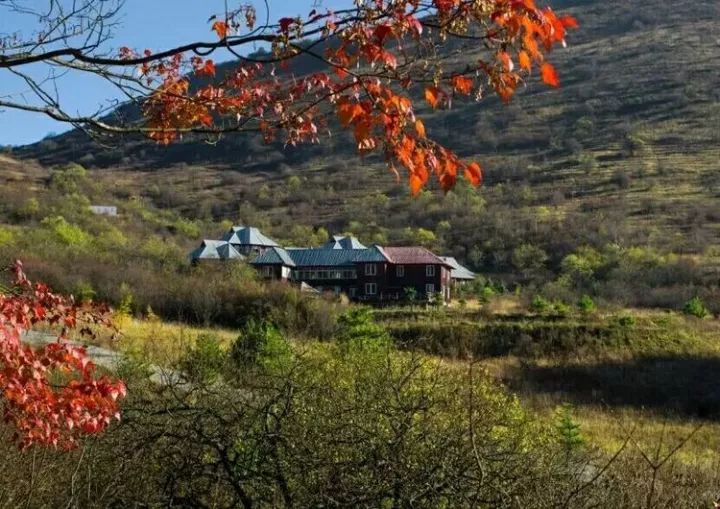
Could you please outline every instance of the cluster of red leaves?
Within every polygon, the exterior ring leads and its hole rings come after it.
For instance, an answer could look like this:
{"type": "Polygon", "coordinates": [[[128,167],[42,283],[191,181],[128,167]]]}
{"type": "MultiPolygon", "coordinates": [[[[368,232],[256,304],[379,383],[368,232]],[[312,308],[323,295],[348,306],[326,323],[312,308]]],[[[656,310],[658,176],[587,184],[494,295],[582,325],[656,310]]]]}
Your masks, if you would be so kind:
{"type": "Polygon", "coordinates": [[[105,429],[113,419],[119,419],[118,399],[125,395],[125,387],[122,381],[114,381],[105,376],[96,378],[94,365],[87,357],[84,348],[70,345],[63,340],[69,330],[77,328],[80,323],[86,324],[80,333],[91,334],[88,324],[111,326],[107,316],[107,309],[99,306],[80,306],[71,299],[54,294],[44,284],[33,284],[26,278],[20,261],[14,265],[15,278],[13,290],[0,296],[0,388],[5,421],[16,428],[15,440],[23,449],[37,443],[71,449],[83,434],[98,433],[105,429]],[[61,329],[58,341],[38,349],[22,344],[21,338],[34,324],[44,323],[61,329]]]}
{"type": "MultiPolygon", "coordinates": [[[[541,80],[553,87],[560,86],[558,74],[544,56],[557,44],[565,45],[566,29],[578,27],[574,17],[558,16],[549,8],[539,9],[533,0],[373,0],[344,17],[312,11],[306,19],[284,18],[277,24],[277,35],[273,43],[273,59],[285,65],[303,51],[326,61],[331,72],[302,77],[279,77],[273,64],[244,64],[227,77],[192,90],[184,69],[209,78],[215,75],[214,62],[195,56],[187,60],[180,55],[141,68],[142,75],[159,83],[143,107],[151,138],[166,144],[187,132],[261,131],[268,142],[282,132],[286,143],[317,142],[319,130],[327,125],[327,105],[334,109],[343,127],[352,129],[360,154],[381,149],[394,172],[396,163],[407,170],[411,192],[418,193],[433,174],[444,190],[451,189],[460,173],[477,186],[483,181],[479,163],[463,163],[452,151],[428,139],[423,122],[416,119],[410,89],[420,86],[431,108],[449,107],[454,97],[473,96],[479,100],[487,86],[507,102],[534,68],[539,68],[541,80]],[[474,40],[493,57],[449,73],[421,52],[421,47],[438,45],[451,36],[474,40]],[[323,38],[336,37],[340,44],[331,44],[323,56],[294,44],[307,33],[318,34],[318,25],[323,38]],[[428,26],[437,33],[430,35],[428,26]]],[[[213,19],[212,29],[221,40],[228,40],[241,26],[233,19],[213,19]]],[[[121,56],[129,58],[135,55],[126,48],[121,56]]]]}

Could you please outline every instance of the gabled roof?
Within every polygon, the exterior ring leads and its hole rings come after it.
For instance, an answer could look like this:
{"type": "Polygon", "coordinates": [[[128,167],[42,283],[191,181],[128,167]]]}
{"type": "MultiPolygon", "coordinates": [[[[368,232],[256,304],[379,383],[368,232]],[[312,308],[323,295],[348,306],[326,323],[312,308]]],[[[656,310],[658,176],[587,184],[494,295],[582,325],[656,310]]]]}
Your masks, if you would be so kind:
{"type": "Polygon", "coordinates": [[[424,247],[416,247],[385,247],[381,248],[383,252],[389,261],[395,264],[405,264],[409,265],[418,264],[438,264],[450,267],[448,263],[424,247]]]}
{"type": "Polygon", "coordinates": [[[201,245],[190,254],[191,259],[195,260],[204,259],[236,259],[240,260],[244,259],[243,255],[241,254],[233,247],[228,242],[224,241],[206,239],[202,241],[201,245]]]}
{"type": "Polygon", "coordinates": [[[223,240],[234,245],[246,245],[270,247],[279,246],[279,244],[263,234],[257,228],[248,226],[234,226],[223,236],[223,240]]]}
{"type": "Polygon", "coordinates": [[[356,237],[351,236],[347,236],[335,235],[332,239],[328,240],[322,247],[324,249],[367,249],[356,237]]]}
{"type": "Polygon", "coordinates": [[[383,262],[387,260],[378,247],[374,247],[362,249],[338,249],[316,248],[305,249],[301,248],[289,249],[286,250],[280,249],[269,250],[255,259],[252,263],[257,265],[266,264],[281,264],[286,265],[288,264],[280,259],[280,253],[284,252],[290,259],[293,263],[295,267],[334,267],[351,266],[356,263],[360,263],[383,262]]]}
{"type": "Polygon", "coordinates": [[[452,279],[465,280],[475,280],[475,274],[471,271],[465,267],[460,264],[454,257],[439,257],[452,267],[451,276],[452,279]]]}
{"type": "Polygon", "coordinates": [[[323,248],[315,249],[299,249],[289,250],[288,252],[297,266],[301,267],[322,266],[348,266],[358,263],[381,262],[388,261],[377,247],[374,246],[370,248],[360,249],[327,249],[323,248]]]}
{"type": "Polygon", "coordinates": [[[278,247],[272,247],[257,257],[252,263],[258,265],[283,265],[289,267],[294,267],[296,266],[289,254],[285,249],[278,247]]]}

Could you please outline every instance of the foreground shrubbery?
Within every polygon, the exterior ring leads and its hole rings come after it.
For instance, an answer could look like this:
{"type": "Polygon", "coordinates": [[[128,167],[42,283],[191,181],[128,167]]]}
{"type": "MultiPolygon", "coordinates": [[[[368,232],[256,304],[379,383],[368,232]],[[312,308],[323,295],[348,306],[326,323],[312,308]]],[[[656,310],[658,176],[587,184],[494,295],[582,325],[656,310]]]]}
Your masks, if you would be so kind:
{"type": "Polygon", "coordinates": [[[23,455],[6,448],[0,467],[0,505],[17,505],[18,500],[30,507],[439,507],[637,507],[647,503],[652,507],[695,507],[711,499],[715,478],[669,459],[655,476],[628,440],[614,459],[594,453],[566,408],[559,413],[558,422],[544,425],[473,365],[450,365],[415,354],[396,352],[382,328],[372,323],[366,311],[358,310],[344,316],[336,343],[290,343],[269,323],[249,322],[233,345],[223,348],[213,336],[203,336],[176,365],[181,377],[174,385],[161,387],[149,383],[145,368],[128,362],[120,370],[130,389],[122,423],[70,455],[40,450],[23,455]]]}

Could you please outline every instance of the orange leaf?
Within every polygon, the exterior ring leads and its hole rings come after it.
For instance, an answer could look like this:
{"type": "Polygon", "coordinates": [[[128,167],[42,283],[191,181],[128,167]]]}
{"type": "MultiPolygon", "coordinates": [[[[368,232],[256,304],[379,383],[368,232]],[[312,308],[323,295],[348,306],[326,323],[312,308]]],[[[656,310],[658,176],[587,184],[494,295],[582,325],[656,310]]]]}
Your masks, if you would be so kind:
{"type": "Polygon", "coordinates": [[[352,123],[360,116],[364,115],[365,113],[364,109],[358,103],[352,103],[346,102],[341,104],[338,108],[338,115],[343,126],[347,127],[352,123]]]}
{"type": "Polygon", "coordinates": [[[505,51],[498,52],[498,58],[502,63],[505,71],[510,72],[513,70],[514,66],[511,56],[505,51]]]}
{"type": "Polygon", "coordinates": [[[546,62],[542,64],[541,70],[542,78],[543,82],[550,86],[555,87],[560,87],[560,81],[557,73],[554,67],[550,63],[546,62]]]}
{"type": "Polygon", "coordinates": [[[473,84],[473,80],[469,78],[462,76],[454,76],[451,81],[453,86],[456,91],[463,94],[468,95],[472,92],[473,84]]]}
{"type": "Polygon", "coordinates": [[[567,28],[571,28],[575,29],[579,28],[579,25],[576,19],[572,16],[568,15],[564,15],[559,18],[559,20],[564,27],[567,28]]]}
{"type": "Polygon", "coordinates": [[[438,87],[433,86],[425,89],[425,98],[428,103],[434,108],[438,106],[442,92],[438,87]]]}
{"type": "Polygon", "coordinates": [[[423,186],[423,182],[421,178],[415,174],[411,174],[409,180],[410,189],[413,196],[417,195],[423,186]]]}
{"type": "Polygon", "coordinates": [[[529,73],[531,70],[531,61],[530,57],[526,51],[522,50],[521,50],[518,55],[519,64],[521,68],[527,70],[529,73]]]}
{"type": "Polygon", "coordinates": [[[196,69],[195,73],[199,76],[214,76],[216,71],[214,63],[212,59],[208,59],[203,66],[196,69]]]}
{"type": "Polygon", "coordinates": [[[426,136],[426,132],[425,127],[423,123],[420,119],[417,119],[415,123],[415,128],[419,137],[421,138],[425,138],[426,136]]]}
{"type": "Polygon", "coordinates": [[[479,186],[482,182],[482,171],[480,166],[477,162],[473,162],[466,167],[464,173],[466,179],[470,181],[473,186],[479,186]]]}
{"type": "Polygon", "coordinates": [[[227,38],[228,26],[226,22],[218,20],[213,23],[211,30],[216,32],[220,40],[227,38]]]}

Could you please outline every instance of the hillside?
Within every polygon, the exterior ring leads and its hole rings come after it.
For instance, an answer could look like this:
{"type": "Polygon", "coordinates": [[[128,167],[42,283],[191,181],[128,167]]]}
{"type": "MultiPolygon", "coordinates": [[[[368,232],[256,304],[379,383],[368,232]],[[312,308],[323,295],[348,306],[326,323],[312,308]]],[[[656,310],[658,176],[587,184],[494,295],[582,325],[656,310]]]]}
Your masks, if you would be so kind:
{"type": "MultiPolygon", "coordinates": [[[[420,243],[457,257],[489,277],[536,288],[561,299],[570,292],[590,292],[609,300],[640,305],[676,307],[694,293],[702,293],[715,309],[720,309],[717,284],[720,267],[720,93],[720,4],[713,0],[667,2],[662,0],[619,1],[571,0],[552,3],[578,17],[582,29],[572,35],[569,48],[552,56],[562,75],[562,89],[552,91],[532,81],[507,108],[494,99],[456,104],[450,111],[421,111],[431,135],[464,156],[477,158],[485,167],[486,183],[478,193],[462,186],[444,198],[436,189],[410,200],[406,186],[377,161],[357,159],[345,133],[317,145],[285,149],[245,137],[230,137],[215,145],[190,140],[166,148],[131,139],[110,148],[99,146],[80,133],[71,133],[12,150],[13,163],[0,161],[3,171],[23,163],[37,170],[75,162],[89,169],[92,200],[113,203],[136,215],[136,228],[170,240],[178,252],[190,248],[199,238],[216,236],[230,221],[257,224],[279,240],[293,244],[320,241],[327,232],[351,231],[367,242],[420,243]],[[564,261],[571,254],[601,258],[591,281],[573,277],[564,261]],[[138,212],[138,203],[155,215],[174,219],[150,220],[138,212]],[[175,222],[181,219],[194,225],[180,235],[175,222]],[[627,288],[628,278],[634,278],[634,289],[627,288]]],[[[456,61],[474,58],[471,52],[454,53],[456,61]]]]}

